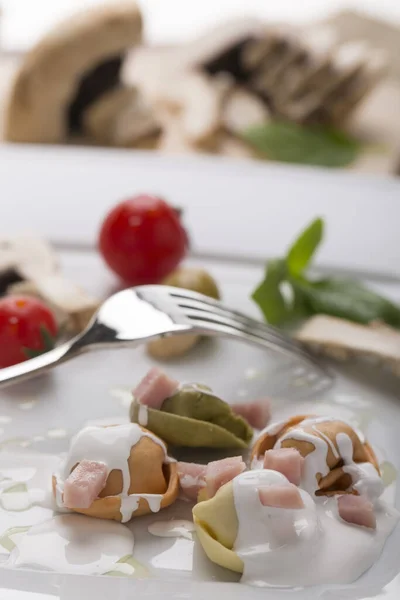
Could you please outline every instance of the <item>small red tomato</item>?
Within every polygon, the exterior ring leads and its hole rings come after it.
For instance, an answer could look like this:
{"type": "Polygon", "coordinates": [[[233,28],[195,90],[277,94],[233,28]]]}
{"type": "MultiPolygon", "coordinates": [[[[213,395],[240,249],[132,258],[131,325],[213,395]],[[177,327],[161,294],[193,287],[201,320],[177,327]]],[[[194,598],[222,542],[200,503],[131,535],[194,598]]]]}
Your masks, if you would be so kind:
{"type": "Polygon", "coordinates": [[[22,362],[27,359],[47,351],[54,347],[54,340],[57,333],[57,325],[53,314],[45,304],[36,298],[25,296],[11,296],[0,299],[0,369],[22,362]]]}
{"type": "Polygon", "coordinates": [[[139,195],[118,204],[106,217],[101,227],[99,238],[99,249],[109,267],[129,285],[137,285],[159,282],[176,268],[186,253],[188,245],[188,238],[185,230],[181,224],[177,211],[163,200],[157,197],[146,195],[139,195]]]}

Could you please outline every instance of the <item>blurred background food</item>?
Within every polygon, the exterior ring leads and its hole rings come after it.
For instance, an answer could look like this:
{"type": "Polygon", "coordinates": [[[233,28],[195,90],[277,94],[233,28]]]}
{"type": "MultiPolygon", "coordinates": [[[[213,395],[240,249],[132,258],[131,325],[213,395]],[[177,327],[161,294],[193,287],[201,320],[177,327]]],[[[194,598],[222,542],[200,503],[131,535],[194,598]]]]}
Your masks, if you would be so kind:
{"type": "Polygon", "coordinates": [[[3,140],[28,143],[82,144],[157,150],[168,153],[209,153],[248,159],[269,160],[390,173],[399,172],[400,122],[400,8],[396,0],[379,3],[332,0],[322,7],[313,0],[300,3],[286,0],[273,7],[260,2],[205,3],[195,9],[177,0],[107,1],[36,2],[34,9],[28,0],[3,0],[2,51],[0,58],[0,93],[2,102],[3,140]]]}

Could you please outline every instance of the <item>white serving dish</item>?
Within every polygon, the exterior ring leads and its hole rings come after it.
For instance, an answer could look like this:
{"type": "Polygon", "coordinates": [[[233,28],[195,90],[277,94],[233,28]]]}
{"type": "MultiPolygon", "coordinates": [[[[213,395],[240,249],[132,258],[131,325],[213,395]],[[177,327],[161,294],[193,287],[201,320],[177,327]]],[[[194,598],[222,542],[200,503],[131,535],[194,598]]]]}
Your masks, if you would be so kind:
{"type": "MultiPolygon", "coordinates": [[[[204,265],[217,277],[227,303],[257,315],[248,295],[262,275],[262,248],[265,240],[265,256],[281,252],[296,231],[318,212],[325,215],[334,239],[321,254],[321,265],[341,271],[366,271],[371,258],[370,284],[400,299],[400,278],[390,276],[398,246],[395,217],[400,211],[394,197],[400,186],[395,180],[363,179],[355,176],[270,166],[238,165],[223,161],[217,168],[211,160],[161,159],[145,154],[73,150],[40,150],[12,148],[2,150],[0,194],[13,197],[13,210],[5,211],[1,233],[30,224],[65,248],[60,255],[66,273],[99,295],[111,292],[114,282],[91,247],[98,222],[108,206],[127,194],[149,189],[149,182],[157,181],[157,191],[183,207],[198,253],[192,262],[204,265]],[[242,226],[249,207],[265,213],[271,238],[265,235],[256,218],[248,228],[242,226]],[[357,229],[348,223],[362,208],[361,196],[354,197],[354,190],[362,190],[366,201],[357,229]],[[215,226],[205,238],[211,205],[220,229],[225,225],[223,239],[215,226]],[[357,232],[353,239],[354,253],[345,255],[346,237],[352,229],[357,232]],[[269,207],[260,204],[260,190],[271,189],[269,207]],[[272,203],[281,185],[289,193],[293,177],[293,193],[272,203]],[[245,208],[241,197],[249,184],[259,195],[248,195],[245,208]],[[37,210],[31,209],[26,197],[32,189],[37,210]],[[376,221],[385,229],[385,245],[377,232],[376,221]],[[17,163],[26,176],[15,179],[17,163]],[[234,201],[235,210],[230,210],[226,193],[234,201]],[[370,251],[371,238],[376,254],[370,251]],[[51,179],[44,182],[45,171],[51,179]]],[[[210,564],[197,545],[185,540],[155,538],[146,533],[149,522],[174,516],[182,518],[190,514],[188,505],[176,504],[162,513],[132,522],[137,542],[135,554],[152,572],[152,576],[143,580],[129,577],[97,577],[30,570],[0,570],[0,599],[33,600],[96,598],[145,598],[224,599],[331,600],[375,598],[382,600],[397,600],[400,594],[400,527],[389,538],[380,561],[356,582],[344,587],[331,586],[295,591],[250,588],[236,584],[237,577],[210,564]]],[[[126,418],[130,389],[151,364],[143,350],[123,350],[86,355],[60,367],[47,377],[0,392],[0,422],[3,451],[63,452],[67,447],[69,436],[89,420],[126,418]]],[[[400,466],[400,438],[398,434],[400,381],[374,369],[351,365],[340,370],[335,388],[316,398],[273,401],[274,418],[305,411],[332,412],[353,422],[366,431],[371,442],[398,470],[400,466]]],[[[178,379],[204,381],[230,401],[268,395],[276,374],[277,358],[249,347],[224,340],[203,343],[193,354],[166,366],[178,379]]],[[[28,512],[12,513],[17,525],[26,525],[28,512]]],[[[6,455],[0,452],[0,475],[6,455]]],[[[397,489],[395,503],[400,510],[400,493],[397,489]]]]}

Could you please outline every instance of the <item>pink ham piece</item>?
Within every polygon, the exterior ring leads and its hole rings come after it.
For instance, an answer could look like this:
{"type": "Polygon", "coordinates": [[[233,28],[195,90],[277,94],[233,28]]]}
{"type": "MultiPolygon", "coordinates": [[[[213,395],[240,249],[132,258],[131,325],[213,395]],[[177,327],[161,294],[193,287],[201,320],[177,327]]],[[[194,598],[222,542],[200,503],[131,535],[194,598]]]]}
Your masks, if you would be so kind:
{"type": "Polygon", "coordinates": [[[292,485],[272,485],[264,487],[260,487],[258,490],[260,501],[262,505],[272,507],[287,509],[301,509],[305,507],[299,491],[295,485],[291,484],[292,485]]]}
{"type": "Polygon", "coordinates": [[[82,460],[65,481],[63,498],[64,504],[67,508],[74,509],[86,509],[90,507],[93,502],[98,496],[101,491],[105,486],[108,475],[107,466],[103,463],[92,461],[82,460]]]}
{"type": "Polygon", "coordinates": [[[229,482],[244,471],[246,467],[241,457],[235,456],[237,457],[231,457],[209,463],[206,468],[205,478],[207,494],[209,498],[213,497],[219,489],[222,486],[229,482]]]}
{"type": "Polygon", "coordinates": [[[154,409],[160,409],[165,399],[171,396],[177,389],[180,383],[166,375],[163,371],[156,367],[153,367],[144,377],[133,391],[134,400],[139,403],[154,409]]]}
{"type": "Polygon", "coordinates": [[[178,475],[182,492],[184,496],[190,500],[197,501],[198,494],[203,487],[205,487],[205,480],[206,466],[194,463],[178,462],[177,465],[178,475]]]}
{"type": "Polygon", "coordinates": [[[263,465],[264,469],[270,469],[282,473],[289,481],[291,483],[295,485],[299,485],[301,480],[301,475],[304,459],[300,454],[296,448],[279,448],[279,449],[266,450],[264,457],[264,463],[263,465]]]}
{"type": "Polygon", "coordinates": [[[346,494],[338,497],[338,511],[341,518],[348,523],[373,529],[376,529],[376,518],[373,505],[368,499],[362,496],[358,496],[351,494],[346,494]]]}
{"type": "Polygon", "coordinates": [[[268,423],[270,419],[271,413],[270,403],[268,399],[264,399],[248,403],[240,403],[232,405],[233,412],[242,417],[250,424],[250,426],[256,429],[263,429],[268,423]]]}

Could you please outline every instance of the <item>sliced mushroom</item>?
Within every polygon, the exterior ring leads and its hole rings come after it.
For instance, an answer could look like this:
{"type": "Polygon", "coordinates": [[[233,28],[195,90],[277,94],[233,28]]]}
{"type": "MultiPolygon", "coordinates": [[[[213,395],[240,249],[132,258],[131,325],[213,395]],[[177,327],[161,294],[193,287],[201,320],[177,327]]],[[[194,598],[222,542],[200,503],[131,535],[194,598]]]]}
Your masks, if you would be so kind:
{"type": "Polygon", "coordinates": [[[188,139],[194,143],[200,143],[211,137],[216,132],[220,125],[220,119],[222,99],[222,95],[217,86],[213,86],[211,81],[200,74],[191,78],[186,87],[184,93],[184,99],[182,119],[183,128],[188,139]]]}
{"type": "Polygon", "coordinates": [[[400,376],[400,332],[384,324],[377,323],[367,326],[358,324],[339,318],[322,315],[318,315],[308,319],[295,336],[298,340],[316,351],[340,360],[346,360],[353,357],[370,360],[388,367],[396,374],[400,376]]]}
{"type": "Polygon", "coordinates": [[[121,86],[101,96],[99,100],[90,106],[83,116],[83,126],[85,131],[95,140],[101,143],[117,146],[134,146],[143,140],[159,133],[160,126],[155,116],[154,112],[141,95],[136,89],[121,86]]]}
{"type": "Polygon", "coordinates": [[[49,275],[55,273],[58,267],[57,257],[49,244],[43,239],[28,235],[0,239],[0,295],[5,293],[9,285],[21,281],[35,277],[49,275]]]}
{"type": "Polygon", "coordinates": [[[15,295],[32,296],[41,300],[46,303],[54,315],[58,325],[59,329],[63,330],[64,328],[68,329],[69,318],[66,312],[48,300],[44,299],[37,287],[32,281],[21,281],[14,283],[7,288],[7,295],[15,295]]]}
{"type": "Polygon", "coordinates": [[[230,83],[220,79],[215,80],[200,72],[193,71],[184,73],[178,78],[171,82],[164,92],[161,102],[169,106],[172,111],[179,115],[181,122],[183,134],[191,144],[201,144],[205,142],[215,134],[221,124],[221,114],[222,102],[230,83]]]}
{"type": "Polygon", "coordinates": [[[199,149],[189,142],[183,130],[182,123],[180,117],[176,112],[163,108],[157,108],[157,116],[162,125],[162,132],[158,144],[157,149],[163,152],[171,154],[178,154],[195,153],[199,149]]]}
{"type": "Polygon", "coordinates": [[[203,67],[209,74],[214,75],[220,73],[231,73],[235,79],[246,80],[248,76],[248,67],[243,61],[243,57],[249,44],[254,40],[263,39],[267,29],[264,23],[258,19],[248,19],[240,18],[217,26],[190,44],[185,50],[187,66],[203,67]]]}
{"type": "Polygon", "coordinates": [[[250,71],[257,69],[262,66],[266,58],[271,51],[271,50],[275,45],[277,41],[277,36],[281,32],[269,31],[267,32],[261,37],[254,39],[247,43],[243,50],[242,57],[242,65],[250,71]]]}
{"type": "Polygon", "coordinates": [[[58,143],[65,141],[69,131],[80,130],[83,111],[95,100],[105,92],[119,84],[121,66],[123,57],[128,49],[140,42],[142,30],[141,13],[133,1],[110,4],[85,10],[57,26],[44,37],[24,58],[12,86],[5,117],[5,140],[19,142],[58,143]]]}
{"type": "MultiPolygon", "coordinates": [[[[229,73],[239,85],[256,94],[271,110],[274,116],[306,123],[320,121],[330,124],[344,118],[353,110],[367,93],[376,85],[383,73],[382,69],[374,69],[374,77],[359,77],[360,70],[366,70],[373,59],[373,54],[368,44],[361,42],[338,44],[336,30],[332,27],[315,28],[308,27],[304,29],[289,27],[264,26],[258,29],[247,28],[247,37],[242,30],[242,35],[223,36],[224,43],[210,45],[211,54],[203,57],[202,67],[211,75],[223,72],[229,73]]],[[[237,33],[241,29],[238,23],[237,33]]]]}
{"type": "Polygon", "coordinates": [[[224,103],[222,114],[222,124],[229,132],[240,135],[249,128],[266,122],[270,120],[270,112],[266,106],[256,95],[249,92],[242,88],[236,87],[230,93],[224,103]]]}
{"type": "Polygon", "coordinates": [[[222,155],[233,158],[243,158],[252,159],[257,158],[256,154],[252,148],[246,143],[237,137],[229,134],[230,133],[221,132],[218,138],[217,152],[222,155]]]}
{"type": "Polygon", "coordinates": [[[231,77],[221,75],[212,79],[203,73],[196,71],[182,73],[160,87],[153,99],[156,114],[162,125],[163,133],[159,147],[164,150],[182,150],[195,151],[197,147],[204,150],[214,151],[216,139],[221,127],[221,114],[223,102],[232,85],[231,77]]]}
{"type": "Polygon", "coordinates": [[[331,101],[329,108],[332,116],[332,121],[340,122],[346,119],[358,105],[361,100],[378,84],[387,70],[387,64],[385,55],[379,51],[370,54],[370,58],[367,63],[363,65],[357,75],[345,84],[333,100],[328,97],[327,102],[331,101]]]}
{"type": "Polygon", "coordinates": [[[93,315],[99,307],[100,302],[76,284],[60,275],[56,276],[51,276],[43,277],[33,280],[40,294],[43,298],[68,314],[69,320],[68,326],[71,331],[81,331],[86,326],[93,315]]]}
{"type": "Polygon", "coordinates": [[[324,87],[328,79],[328,82],[334,71],[332,64],[332,56],[337,43],[336,31],[331,27],[326,27],[316,30],[305,31],[302,40],[304,48],[304,54],[298,57],[290,63],[281,75],[276,91],[275,105],[279,106],[281,102],[290,99],[298,101],[300,99],[311,90],[317,90],[324,87]]]}
{"type": "Polygon", "coordinates": [[[66,329],[71,332],[79,332],[83,330],[95,312],[99,308],[100,303],[89,295],[81,288],[61,275],[55,274],[36,277],[32,281],[20,283],[10,287],[8,293],[22,293],[40,298],[53,309],[59,322],[66,325],[66,329]]]}

